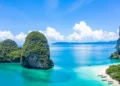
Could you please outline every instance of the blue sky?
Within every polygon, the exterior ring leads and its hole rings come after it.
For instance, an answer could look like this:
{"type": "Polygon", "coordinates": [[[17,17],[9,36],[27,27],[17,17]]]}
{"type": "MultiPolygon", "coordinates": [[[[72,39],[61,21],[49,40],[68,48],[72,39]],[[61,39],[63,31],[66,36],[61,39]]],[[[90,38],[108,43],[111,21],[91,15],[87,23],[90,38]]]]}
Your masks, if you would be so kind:
{"type": "Polygon", "coordinates": [[[2,40],[8,37],[5,36],[5,38],[1,34],[2,34],[8,31],[9,34],[13,34],[10,36],[14,36],[10,38],[15,39],[14,35],[15,36],[21,35],[17,38],[24,38],[30,31],[37,30],[43,32],[47,37],[50,41],[59,41],[59,39],[63,41],[67,40],[70,41],[91,41],[87,39],[91,38],[94,41],[108,41],[113,40],[117,38],[117,30],[120,24],[120,0],[0,0],[0,36],[0,40],[2,40]],[[113,39],[105,40],[105,38],[101,38],[96,36],[97,32],[99,34],[101,34],[97,36],[100,36],[108,34],[113,37],[113,39]],[[48,31],[50,31],[57,34],[51,36],[48,31]],[[91,34],[85,37],[80,37],[86,34],[88,34],[89,30],[91,34]],[[53,38],[51,38],[56,36],[62,36],[64,37],[53,38]],[[80,28],[85,28],[86,32],[85,32],[80,28]],[[77,27],[74,26],[77,24],[81,25],[77,27]],[[82,40],[82,39],[86,39],[87,40],[82,40]],[[78,38],[75,37],[77,36],[78,38]]]}

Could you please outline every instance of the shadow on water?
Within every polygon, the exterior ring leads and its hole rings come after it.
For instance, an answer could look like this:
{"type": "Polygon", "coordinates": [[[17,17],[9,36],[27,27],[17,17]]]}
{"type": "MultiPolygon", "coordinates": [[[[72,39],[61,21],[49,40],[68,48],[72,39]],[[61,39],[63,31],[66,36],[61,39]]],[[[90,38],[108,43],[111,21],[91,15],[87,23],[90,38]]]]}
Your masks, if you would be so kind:
{"type": "Polygon", "coordinates": [[[51,83],[62,83],[67,82],[75,78],[75,74],[71,71],[71,72],[67,70],[63,69],[54,69],[54,68],[47,70],[40,70],[36,69],[38,70],[32,69],[27,69],[20,66],[22,65],[18,64],[4,64],[2,65],[1,63],[0,68],[0,70],[8,71],[13,73],[17,75],[16,76],[22,77],[20,78],[23,80],[20,80],[24,82],[23,83],[29,82],[30,83],[34,83],[38,82],[50,84],[51,83]]]}
{"type": "Polygon", "coordinates": [[[47,70],[34,70],[24,69],[24,71],[23,69],[21,73],[23,78],[23,79],[34,82],[38,82],[51,83],[58,83],[67,82],[73,79],[75,76],[72,76],[74,75],[66,71],[62,70],[57,70],[53,69],[47,70]]]}

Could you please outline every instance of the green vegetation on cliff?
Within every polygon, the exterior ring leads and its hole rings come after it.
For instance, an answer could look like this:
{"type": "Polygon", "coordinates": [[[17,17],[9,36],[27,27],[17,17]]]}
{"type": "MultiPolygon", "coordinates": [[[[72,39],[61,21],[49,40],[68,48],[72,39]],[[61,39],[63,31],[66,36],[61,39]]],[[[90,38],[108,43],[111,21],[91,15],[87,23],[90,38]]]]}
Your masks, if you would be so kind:
{"type": "MultiPolygon", "coordinates": [[[[109,67],[106,71],[106,73],[112,77],[114,79],[120,82],[120,64],[116,65],[113,65],[109,67]]],[[[109,58],[116,59],[120,59],[120,27],[119,30],[119,39],[117,41],[116,50],[117,51],[110,55],[112,56],[109,58]]]]}
{"type": "Polygon", "coordinates": [[[20,50],[15,42],[9,39],[5,40],[4,41],[0,43],[0,62],[19,62],[20,58],[20,51],[22,50],[20,50]]]}
{"type": "Polygon", "coordinates": [[[20,62],[21,60],[21,65],[24,67],[28,68],[43,69],[47,69],[53,67],[54,65],[53,61],[50,58],[50,52],[48,43],[46,38],[42,33],[35,31],[34,31],[29,34],[28,35],[26,38],[25,42],[22,48],[18,48],[17,44],[13,41],[9,39],[5,40],[4,41],[0,43],[0,62],[20,62]]]}
{"type": "Polygon", "coordinates": [[[115,59],[120,59],[120,26],[119,28],[119,37],[117,41],[116,50],[115,52],[111,54],[110,58],[115,59]]]}
{"type": "Polygon", "coordinates": [[[109,67],[106,71],[106,73],[112,77],[114,79],[120,82],[120,64],[118,65],[113,65],[109,67]]]}
{"type": "Polygon", "coordinates": [[[120,56],[117,51],[113,53],[112,53],[110,57],[113,59],[119,59],[120,57],[120,56]]]}
{"type": "Polygon", "coordinates": [[[34,31],[29,34],[28,35],[26,38],[25,42],[23,46],[23,47],[22,51],[23,49],[21,61],[22,66],[29,68],[37,68],[46,69],[50,68],[54,65],[51,59],[50,58],[50,52],[48,43],[46,38],[42,33],[35,31],[34,31]]]}

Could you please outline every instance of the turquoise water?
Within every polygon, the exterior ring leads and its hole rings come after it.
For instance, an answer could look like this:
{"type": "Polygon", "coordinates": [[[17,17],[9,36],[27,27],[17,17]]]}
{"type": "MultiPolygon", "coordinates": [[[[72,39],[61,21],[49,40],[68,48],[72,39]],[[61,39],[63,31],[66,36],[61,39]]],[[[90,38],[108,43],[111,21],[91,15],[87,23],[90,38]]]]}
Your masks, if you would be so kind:
{"type": "Polygon", "coordinates": [[[54,45],[50,46],[51,56],[55,64],[55,67],[49,70],[42,70],[26,69],[21,67],[20,64],[16,63],[11,63],[13,64],[7,63],[5,64],[1,63],[0,66],[0,86],[75,86],[106,86],[108,85],[104,83],[97,79],[98,78],[93,77],[94,75],[94,73],[89,69],[84,69],[87,67],[90,65],[92,65],[89,67],[100,65],[106,65],[120,62],[119,60],[110,60],[109,57],[111,53],[115,51],[115,44],[82,44],[80,45],[54,45]]]}

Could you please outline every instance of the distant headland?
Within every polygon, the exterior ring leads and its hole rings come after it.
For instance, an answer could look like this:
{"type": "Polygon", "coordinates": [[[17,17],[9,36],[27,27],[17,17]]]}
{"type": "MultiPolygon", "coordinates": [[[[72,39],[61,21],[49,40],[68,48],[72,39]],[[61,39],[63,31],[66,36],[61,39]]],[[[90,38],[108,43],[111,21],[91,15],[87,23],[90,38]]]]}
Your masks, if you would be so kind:
{"type": "Polygon", "coordinates": [[[116,44],[117,43],[116,39],[115,41],[102,42],[56,42],[51,44],[54,45],[69,45],[67,44],[72,45],[87,44],[116,44]]]}

